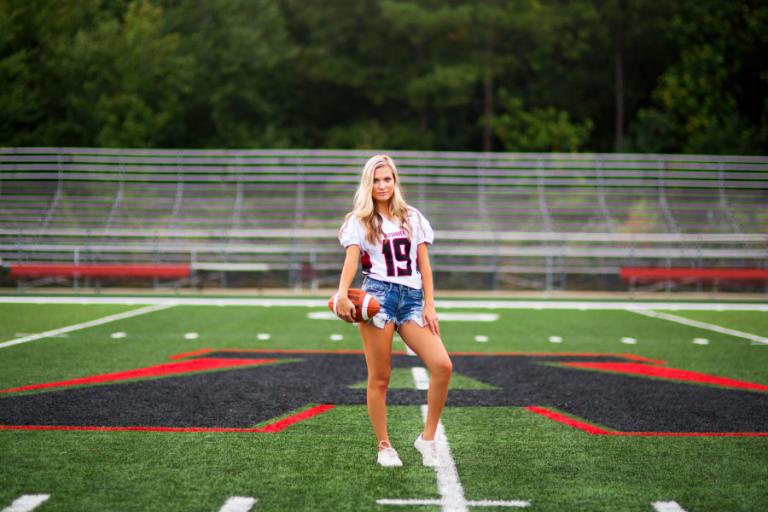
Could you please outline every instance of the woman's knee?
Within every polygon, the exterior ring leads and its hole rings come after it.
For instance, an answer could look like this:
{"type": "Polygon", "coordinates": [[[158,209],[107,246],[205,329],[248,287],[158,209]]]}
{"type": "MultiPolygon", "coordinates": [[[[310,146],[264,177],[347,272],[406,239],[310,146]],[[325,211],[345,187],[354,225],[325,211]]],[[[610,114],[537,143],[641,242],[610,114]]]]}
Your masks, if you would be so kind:
{"type": "Polygon", "coordinates": [[[447,378],[451,375],[453,366],[450,358],[446,355],[447,357],[441,358],[433,363],[430,368],[430,372],[434,377],[439,378],[447,378]]]}
{"type": "Polygon", "coordinates": [[[380,371],[369,373],[368,378],[368,387],[381,390],[386,390],[389,386],[391,375],[391,369],[386,371],[380,371]]]}

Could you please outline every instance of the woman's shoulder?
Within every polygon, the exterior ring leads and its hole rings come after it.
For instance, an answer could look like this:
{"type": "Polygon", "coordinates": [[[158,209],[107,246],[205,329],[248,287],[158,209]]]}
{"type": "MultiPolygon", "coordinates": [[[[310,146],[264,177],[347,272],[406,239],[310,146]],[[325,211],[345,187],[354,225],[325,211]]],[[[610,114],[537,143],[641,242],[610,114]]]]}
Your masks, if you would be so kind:
{"type": "Polygon", "coordinates": [[[361,220],[357,216],[354,211],[350,211],[345,215],[344,220],[342,224],[342,228],[349,226],[357,226],[362,225],[361,220]]]}

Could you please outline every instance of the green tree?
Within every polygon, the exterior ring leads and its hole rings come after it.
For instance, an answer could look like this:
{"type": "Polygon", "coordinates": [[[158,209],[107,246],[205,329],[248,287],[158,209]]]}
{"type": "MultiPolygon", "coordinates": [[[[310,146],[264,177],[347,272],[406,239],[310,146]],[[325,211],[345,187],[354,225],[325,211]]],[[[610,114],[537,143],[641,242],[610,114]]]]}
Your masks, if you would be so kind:
{"type": "Polygon", "coordinates": [[[350,0],[208,0],[200,3],[177,0],[0,0],[0,145],[47,145],[181,147],[315,147],[467,150],[559,150],[765,153],[768,143],[768,73],[764,56],[768,51],[768,7],[753,0],[659,2],[655,0],[350,0]]]}
{"type": "Polygon", "coordinates": [[[535,109],[525,109],[523,103],[520,98],[510,96],[505,90],[500,90],[500,101],[503,106],[503,113],[494,117],[491,123],[495,133],[502,142],[506,151],[537,151],[574,152],[583,148],[589,136],[592,126],[591,120],[587,120],[580,123],[572,121],[568,113],[551,107],[535,109]]]}
{"type": "MultiPolygon", "coordinates": [[[[421,125],[420,115],[409,103],[406,89],[409,78],[419,64],[408,43],[383,16],[379,0],[328,0],[321,3],[309,3],[302,0],[284,0],[281,4],[289,32],[298,49],[296,57],[290,61],[290,69],[284,68],[280,77],[291,97],[283,99],[291,125],[302,131],[298,144],[315,147],[354,148],[373,147],[424,149],[433,147],[437,143],[432,132],[421,125]]],[[[421,34],[413,31],[408,37],[421,38],[421,34]]]]}
{"type": "Polygon", "coordinates": [[[48,4],[15,2],[3,4],[1,20],[15,28],[5,33],[0,71],[8,84],[0,95],[0,108],[4,114],[0,134],[9,144],[111,146],[154,146],[173,141],[172,131],[188,79],[187,71],[190,60],[178,53],[179,37],[164,31],[163,10],[146,0],[105,5],[96,0],[80,1],[71,0],[48,4]]]}
{"type": "Polygon", "coordinates": [[[679,59],[661,75],[653,93],[654,104],[641,110],[632,129],[632,141],[635,149],[642,151],[681,151],[693,153],[764,153],[768,148],[768,100],[768,66],[764,58],[768,50],[768,6],[744,0],[728,2],[688,2],[682,12],[672,20],[681,50],[679,59]]]}
{"type": "Polygon", "coordinates": [[[183,95],[187,92],[192,60],[179,52],[180,36],[176,34],[165,33],[163,10],[149,0],[130,2],[122,18],[104,17],[90,30],[79,30],[68,47],[59,46],[50,58],[60,66],[57,70],[62,74],[61,80],[68,92],[66,99],[69,116],[79,120],[88,131],[83,135],[97,146],[150,147],[172,142],[183,95]]]}
{"type": "Polygon", "coordinates": [[[278,3],[271,0],[212,0],[205,2],[173,2],[168,7],[168,23],[171,31],[181,34],[180,52],[194,57],[194,69],[189,78],[189,92],[184,95],[183,116],[178,138],[182,146],[231,148],[283,146],[290,145],[289,129],[285,118],[287,107],[281,100],[286,88],[288,78],[281,76],[281,66],[294,55],[294,44],[290,41],[278,3]]]}
{"type": "MultiPolygon", "coordinates": [[[[65,1],[42,5],[38,2],[31,2],[24,0],[2,0],[0,4],[0,145],[30,145],[53,144],[58,142],[45,136],[53,124],[62,125],[66,123],[65,117],[62,113],[60,75],[50,61],[50,54],[56,47],[68,45],[79,27],[92,24],[99,14],[100,6],[97,0],[77,2],[65,1]]],[[[75,129],[74,123],[69,123],[70,130],[75,129]]]]}

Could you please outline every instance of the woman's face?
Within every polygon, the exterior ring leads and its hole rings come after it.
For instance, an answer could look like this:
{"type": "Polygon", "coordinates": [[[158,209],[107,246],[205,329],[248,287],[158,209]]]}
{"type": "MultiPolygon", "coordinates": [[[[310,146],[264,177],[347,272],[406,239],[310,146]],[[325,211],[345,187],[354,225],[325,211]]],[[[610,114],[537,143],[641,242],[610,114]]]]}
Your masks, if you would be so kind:
{"type": "Polygon", "coordinates": [[[395,182],[392,170],[389,166],[383,166],[376,169],[374,173],[372,196],[374,201],[388,203],[391,199],[394,193],[395,182]]]}

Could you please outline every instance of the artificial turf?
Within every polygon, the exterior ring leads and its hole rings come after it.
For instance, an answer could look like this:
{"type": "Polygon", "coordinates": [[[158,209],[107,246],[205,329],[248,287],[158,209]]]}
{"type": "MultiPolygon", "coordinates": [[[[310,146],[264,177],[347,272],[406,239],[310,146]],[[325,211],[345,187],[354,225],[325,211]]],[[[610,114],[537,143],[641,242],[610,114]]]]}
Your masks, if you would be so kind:
{"type": "MultiPolygon", "coordinates": [[[[387,510],[375,500],[382,498],[438,498],[434,471],[421,466],[411,444],[419,429],[421,414],[418,406],[390,406],[390,434],[405,463],[404,468],[384,469],[375,466],[375,444],[364,405],[342,406],[273,434],[49,431],[0,431],[0,508],[23,494],[51,494],[39,510],[152,510],[217,511],[230,496],[253,496],[256,510],[387,510]]],[[[548,419],[520,407],[461,407],[446,407],[443,419],[466,499],[528,500],[531,510],[651,510],[651,502],[676,500],[687,511],[754,511],[767,509],[768,437],[633,437],[592,435],[548,419]]],[[[337,321],[308,320],[305,307],[179,306],[69,333],[66,337],[42,339],[0,350],[0,389],[165,364],[172,355],[204,349],[360,350],[356,327],[337,321]],[[125,337],[111,338],[119,330],[125,337]]],[[[747,340],[623,311],[535,310],[495,310],[500,319],[494,322],[443,322],[440,329],[449,352],[531,352],[631,354],[664,361],[672,367],[768,384],[768,347],[747,340]],[[708,338],[708,345],[693,344],[693,338],[708,338]],[[548,341],[551,335],[563,338],[559,344],[548,341]],[[476,335],[487,336],[488,342],[475,342],[476,335]],[[627,336],[636,339],[636,344],[621,343],[627,336]]],[[[95,305],[1,304],[0,343],[18,336],[91,320],[140,306],[95,305]]],[[[735,311],[669,311],[674,314],[764,336],[768,335],[768,313],[735,311]]],[[[410,387],[408,369],[394,370],[392,388],[410,387]]],[[[456,375],[454,389],[471,389],[477,379],[456,375]]],[[[410,507],[403,510],[437,510],[435,506],[410,507]]],[[[405,351],[401,342],[395,341],[395,351],[405,351]]]]}

